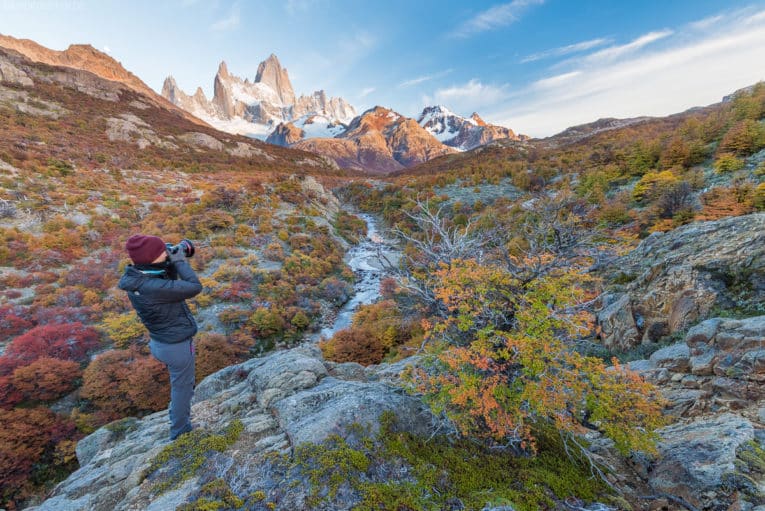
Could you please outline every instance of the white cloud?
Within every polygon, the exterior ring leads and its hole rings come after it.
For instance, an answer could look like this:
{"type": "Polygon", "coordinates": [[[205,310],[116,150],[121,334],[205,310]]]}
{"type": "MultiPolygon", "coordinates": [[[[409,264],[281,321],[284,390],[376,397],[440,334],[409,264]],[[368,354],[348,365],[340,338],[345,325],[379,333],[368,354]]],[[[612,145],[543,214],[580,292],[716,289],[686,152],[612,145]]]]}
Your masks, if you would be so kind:
{"type": "Polygon", "coordinates": [[[604,38],[599,38],[555,48],[532,54],[525,57],[521,60],[521,63],[525,63],[539,60],[551,57],[557,57],[588,50],[609,43],[611,40],[604,38]]]}
{"type": "Polygon", "coordinates": [[[227,16],[213,23],[210,28],[215,31],[226,31],[234,29],[238,27],[240,23],[240,10],[238,4],[234,4],[231,9],[231,10],[227,16]]]}
{"type": "Polygon", "coordinates": [[[697,30],[705,30],[724,19],[724,15],[715,15],[693,22],[689,24],[690,27],[697,30]]]}
{"type": "Polygon", "coordinates": [[[548,136],[574,125],[591,122],[603,117],[625,118],[646,115],[663,116],[690,108],[720,101],[723,96],[737,89],[765,79],[765,68],[756,64],[765,61],[765,10],[757,12],[739,13],[722,24],[718,21],[708,24],[705,30],[689,24],[660,49],[647,49],[649,43],[668,36],[670,31],[652,32],[618,48],[624,49],[603,55],[603,50],[583,59],[572,60],[573,70],[538,80],[516,95],[504,102],[501,111],[488,117],[493,121],[534,136],[548,136]]]}
{"type": "Polygon", "coordinates": [[[105,45],[103,48],[103,51],[108,54],[112,52],[111,51],[110,47],[105,45]]]}
{"type": "Polygon", "coordinates": [[[648,33],[643,35],[624,45],[612,46],[598,51],[587,56],[585,60],[592,62],[602,60],[612,60],[634,52],[650,44],[673,34],[673,30],[662,30],[648,33]]]}
{"type": "Polygon", "coordinates": [[[367,87],[362,90],[358,95],[359,98],[363,98],[376,91],[376,87],[367,87]]]}
{"type": "Polygon", "coordinates": [[[543,4],[545,0],[513,0],[513,1],[495,6],[479,13],[465,22],[452,33],[453,37],[468,37],[481,32],[492,30],[511,24],[518,20],[525,9],[530,6],[543,4]]]}
{"type": "Polygon", "coordinates": [[[425,75],[401,82],[398,86],[400,88],[405,88],[420,84],[434,79],[440,78],[447,75],[453,71],[451,68],[434,74],[425,75]]]}
{"type": "Polygon", "coordinates": [[[532,84],[532,88],[542,89],[556,87],[560,85],[565,82],[569,81],[575,77],[580,75],[582,71],[577,70],[575,71],[569,72],[538,80],[532,84]]]}
{"type": "Polygon", "coordinates": [[[465,114],[471,112],[480,110],[485,107],[492,106],[508,98],[509,94],[507,86],[499,86],[481,83],[478,79],[472,79],[465,84],[453,86],[436,90],[432,97],[426,95],[423,99],[425,105],[435,103],[444,105],[454,111],[465,114]]]}

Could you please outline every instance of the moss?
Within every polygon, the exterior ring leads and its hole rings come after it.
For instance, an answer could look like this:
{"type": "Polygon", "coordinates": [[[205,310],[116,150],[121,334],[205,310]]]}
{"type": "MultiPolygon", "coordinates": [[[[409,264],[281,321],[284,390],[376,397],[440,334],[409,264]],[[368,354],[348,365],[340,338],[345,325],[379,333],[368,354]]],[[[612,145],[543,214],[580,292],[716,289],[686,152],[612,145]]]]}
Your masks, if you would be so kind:
{"type": "Polygon", "coordinates": [[[114,434],[117,439],[123,438],[126,434],[136,429],[137,423],[137,419],[133,417],[128,417],[110,423],[105,426],[105,428],[114,434]]]}
{"type": "Polygon", "coordinates": [[[148,470],[149,474],[162,470],[156,477],[153,489],[156,493],[161,493],[180,484],[194,475],[207,459],[211,451],[223,452],[236,442],[244,428],[241,421],[233,420],[222,435],[211,434],[203,430],[195,430],[180,437],[162,450],[152,461],[148,470]]]}
{"type": "Polygon", "coordinates": [[[457,503],[464,509],[481,509],[487,505],[511,505],[520,511],[551,508],[567,497],[576,497],[585,501],[608,500],[610,496],[604,484],[593,477],[583,460],[573,460],[568,457],[559,436],[553,431],[539,433],[538,455],[534,457],[518,457],[506,452],[490,451],[469,440],[452,441],[444,437],[425,439],[397,430],[393,414],[383,414],[379,434],[374,437],[359,437],[357,431],[345,438],[335,435],[320,445],[301,445],[296,449],[294,463],[298,471],[308,478],[312,486],[309,504],[313,506],[330,505],[343,487],[353,490],[359,500],[354,509],[360,511],[411,509],[438,509],[451,508],[457,503]]]}
{"type": "Polygon", "coordinates": [[[180,511],[215,511],[221,509],[233,508],[236,509],[243,507],[245,503],[243,499],[239,498],[231,489],[227,482],[221,479],[217,479],[205,485],[200,490],[200,498],[193,502],[185,504],[177,508],[180,511]]]}

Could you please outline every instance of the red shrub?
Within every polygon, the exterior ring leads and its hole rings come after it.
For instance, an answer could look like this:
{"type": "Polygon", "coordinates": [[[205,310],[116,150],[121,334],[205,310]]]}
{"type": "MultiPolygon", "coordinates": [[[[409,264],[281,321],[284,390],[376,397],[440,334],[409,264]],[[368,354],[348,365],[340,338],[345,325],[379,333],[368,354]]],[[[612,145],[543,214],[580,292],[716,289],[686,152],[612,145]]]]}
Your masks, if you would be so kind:
{"type": "Polygon", "coordinates": [[[84,361],[88,351],[98,346],[98,334],[94,328],[84,326],[78,323],[64,324],[40,325],[13,339],[0,359],[0,375],[7,375],[15,368],[29,364],[41,357],[50,357],[65,360],[84,361]]]}

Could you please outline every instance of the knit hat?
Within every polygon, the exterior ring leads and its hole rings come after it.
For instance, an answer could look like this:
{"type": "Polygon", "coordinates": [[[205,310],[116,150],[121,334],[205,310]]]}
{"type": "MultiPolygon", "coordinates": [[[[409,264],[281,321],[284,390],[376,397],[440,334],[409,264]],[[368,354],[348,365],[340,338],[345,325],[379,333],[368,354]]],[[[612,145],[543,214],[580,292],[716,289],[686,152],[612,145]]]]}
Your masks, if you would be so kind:
{"type": "Polygon", "coordinates": [[[155,260],[166,250],[166,246],[161,238],[154,236],[137,234],[130,237],[127,241],[125,247],[130,257],[135,264],[150,264],[155,260]]]}

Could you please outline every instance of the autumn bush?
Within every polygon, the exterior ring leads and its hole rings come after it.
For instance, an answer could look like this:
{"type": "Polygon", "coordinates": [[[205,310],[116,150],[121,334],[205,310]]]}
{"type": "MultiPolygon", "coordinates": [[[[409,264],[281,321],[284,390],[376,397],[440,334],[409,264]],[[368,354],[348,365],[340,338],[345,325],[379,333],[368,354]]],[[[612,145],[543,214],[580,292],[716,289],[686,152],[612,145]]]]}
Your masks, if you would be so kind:
{"type": "Polygon", "coordinates": [[[195,372],[196,370],[196,381],[199,382],[207,376],[225,367],[241,362],[246,359],[248,352],[247,347],[241,345],[233,342],[224,335],[212,333],[203,333],[198,335],[195,341],[196,359],[195,372]]]}
{"type": "Polygon", "coordinates": [[[586,319],[579,313],[567,313],[584,295],[577,276],[566,272],[550,274],[523,286],[500,268],[481,268],[474,260],[457,260],[438,269],[435,292],[448,312],[429,324],[425,334],[431,343],[426,368],[413,369],[408,376],[414,390],[422,393],[435,410],[445,412],[464,434],[483,438],[492,444],[510,446],[520,452],[535,452],[535,431],[551,425],[572,439],[572,443],[595,424],[625,452],[631,449],[652,450],[653,430],[661,424],[661,415],[652,387],[626,368],[617,365],[608,370],[602,360],[580,355],[561,339],[561,334],[587,328],[586,319]]]}
{"type": "Polygon", "coordinates": [[[54,400],[74,390],[79,384],[79,380],[82,376],[82,371],[78,362],[47,357],[42,357],[28,365],[16,368],[13,373],[13,386],[24,396],[23,400],[33,402],[54,400]]]}
{"type": "Polygon", "coordinates": [[[324,356],[329,360],[337,362],[356,362],[363,365],[379,364],[382,360],[385,352],[384,347],[380,339],[364,329],[352,327],[338,331],[334,334],[331,340],[320,344],[324,356]]]}
{"type": "Polygon", "coordinates": [[[91,402],[98,412],[103,421],[113,420],[133,414],[157,411],[168,405],[170,388],[167,370],[164,365],[149,355],[140,354],[135,348],[130,350],[109,350],[99,355],[88,365],[83,374],[83,385],[81,391],[81,397],[91,402]]]}
{"type": "Polygon", "coordinates": [[[70,453],[55,449],[65,441],[76,440],[78,436],[72,423],[45,408],[38,407],[9,410],[0,409],[0,422],[3,426],[0,430],[0,497],[9,509],[16,509],[18,504],[34,490],[33,480],[44,481],[52,476],[59,469],[70,469],[76,462],[73,455],[73,444],[69,443],[70,453]]]}

